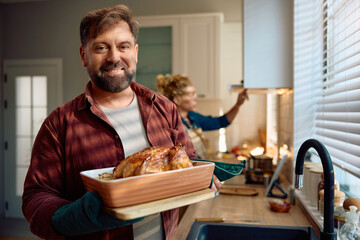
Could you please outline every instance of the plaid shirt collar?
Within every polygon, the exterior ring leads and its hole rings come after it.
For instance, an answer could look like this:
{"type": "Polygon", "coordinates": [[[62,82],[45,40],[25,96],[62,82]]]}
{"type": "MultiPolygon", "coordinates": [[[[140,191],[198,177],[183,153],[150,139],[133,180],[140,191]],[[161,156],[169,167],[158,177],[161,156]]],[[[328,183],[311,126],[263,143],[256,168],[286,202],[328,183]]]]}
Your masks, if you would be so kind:
{"type": "MultiPolygon", "coordinates": [[[[88,105],[97,107],[98,105],[93,98],[92,93],[92,83],[93,82],[89,81],[86,86],[85,90],[84,95],[81,96],[82,99],[78,102],[78,106],[77,107],[78,111],[85,109],[88,105]]],[[[148,101],[154,102],[156,97],[156,96],[155,92],[137,83],[133,82],[132,82],[130,86],[135,93],[136,93],[137,97],[142,97],[148,99],[148,101]]]]}

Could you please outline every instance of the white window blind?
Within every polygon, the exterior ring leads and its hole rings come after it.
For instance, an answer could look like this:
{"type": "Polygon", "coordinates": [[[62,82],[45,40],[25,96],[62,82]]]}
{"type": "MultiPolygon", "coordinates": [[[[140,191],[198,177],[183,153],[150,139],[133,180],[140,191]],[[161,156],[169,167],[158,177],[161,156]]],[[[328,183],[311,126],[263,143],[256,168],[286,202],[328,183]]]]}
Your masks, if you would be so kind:
{"type": "MultiPolygon", "coordinates": [[[[313,39],[308,39],[309,45],[313,51],[306,57],[300,58],[295,49],[295,69],[295,73],[294,96],[299,89],[301,94],[306,77],[313,82],[309,84],[313,89],[313,94],[307,93],[311,98],[307,107],[315,111],[315,119],[308,122],[310,128],[313,132],[308,131],[306,137],[312,136],[322,142],[328,150],[334,164],[360,178],[360,0],[318,0],[316,1],[307,1],[314,9],[318,9],[317,15],[308,19],[308,35],[317,38],[320,34],[322,39],[317,42],[313,39]],[[296,65],[301,63],[300,59],[309,60],[310,68],[306,68],[306,63],[296,65]],[[321,63],[317,54],[321,50],[321,63]],[[305,77],[304,72],[308,72],[312,76],[305,77]],[[304,71],[298,66],[303,66],[304,71]],[[320,66],[322,71],[317,71],[320,66]]],[[[295,23],[301,24],[299,11],[305,14],[305,1],[295,1],[295,23]]],[[[300,43],[305,34],[297,29],[294,36],[295,44],[300,43]]],[[[299,100],[298,105],[303,101],[299,100]]]]}
{"type": "Polygon", "coordinates": [[[324,143],[328,150],[334,163],[339,166],[357,176],[360,176],[360,0],[329,0],[324,2],[323,8],[324,12],[324,43],[327,43],[324,47],[323,72],[323,79],[317,104],[316,117],[315,136],[324,143]]]}
{"type": "Polygon", "coordinates": [[[314,136],[314,132],[316,109],[316,99],[318,98],[321,87],[322,75],[323,47],[323,20],[322,16],[323,0],[294,0],[294,155],[297,156],[297,152],[304,141],[314,136]]]}

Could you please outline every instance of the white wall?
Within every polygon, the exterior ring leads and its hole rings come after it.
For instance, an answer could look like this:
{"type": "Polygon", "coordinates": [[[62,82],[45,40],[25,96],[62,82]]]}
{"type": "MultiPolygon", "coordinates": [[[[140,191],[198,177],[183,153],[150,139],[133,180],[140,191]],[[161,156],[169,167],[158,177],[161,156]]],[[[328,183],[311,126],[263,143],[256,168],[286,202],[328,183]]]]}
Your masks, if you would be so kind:
{"type": "MultiPolygon", "coordinates": [[[[80,41],[79,32],[79,26],[81,19],[88,11],[93,9],[111,6],[122,3],[128,5],[133,11],[135,16],[160,15],[195,13],[222,12],[224,13],[225,22],[241,22],[242,16],[242,0],[227,0],[223,1],[215,0],[184,0],[180,1],[170,0],[124,0],[120,2],[115,0],[51,0],[47,1],[41,1],[7,4],[0,4],[0,66],[4,59],[25,59],[48,58],[61,58],[63,61],[63,96],[64,102],[70,100],[79,94],[84,91],[85,85],[88,80],[88,76],[80,61],[79,52],[80,41]]],[[[3,137],[0,133],[0,183],[3,183],[3,137]]],[[[4,193],[3,184],[0,184],[0,216],[4,211],[3,195],[4,193]]],[[[0,132],[3,133],[3,105],[1,102],[0,107],[0,132]]],[[[3,99],[3,85],[1,82],[0,87],[0,99],[3,99]]],[[[0,76],[2,68],[0,67],[0,76]]]]}
{"type": "MultiPolygon", "coordinates": [[[[228,88],[228,84],[240,84],[241,79],[244,79],[243,58],[243,26],[242,22],[224,23],[222,27],[220,54],[220,78],[222,82],[220,92],[221,92],[222,106],[224,113],[228,111],[233,106],[237,99],[238,92],[229,92],[228,88]]],[[[241,146],[246,140],[259,141],[259,130],[266,127],[266,95],[251,94],[249,97],[249,101],[245,101],[243,105],[240,108],[239,112],[231,125],[226,128],[226,142],[229,152],[233,146],[241,146]]]]}
{"type": "MultiPolygon", "coordinates": [[[[7,4],[3,6],[3,19],[4,23],[3,34],[3,59],[21,58],[63,58],[63,101],[69,101],[83,91],[88,80],[88,76],[80,61],[79,52],[79,24],[82,17],[87,11],[97,8],[112,6],[120,3],[114,0],[105,0],[101,1],[93,0],[63,0],[59,1],[44,1],[28,3],[7,4]]],[[[180,1],[158,0],[125,0],[120,2],[128,5],[133,11],[136,16],[161,15],[191,13],[224,12],[224,25],[222,29],[226,36],[221,44],[221,96],[222,101],[220,104],[224,111],[228,110],[236,100],[236,93],[228,94],[227,83],[236,83],[243,78],[242,45],[242,0],[227,0],[223,1],[213,0],[186,0],[180,1]]],[[[256,138],[258,128],[265,124],[265,98],[261,96],[255,96],[241,108],[233,124],[227,128],[227,140],[229,147],[240,144],[246,138],[256,138]],[[255,104],[260,101],[260,105],[255,104]]],[[[214,109],[209,109],[199,106],[200,112],[211,114],[214,109]]]]}
{"type": "MultiPolygon", "coordinates": [[[[112,6],[119,3],[119,1],[111,0],[105,0],[101,1],[95,0],[62,0],[60,1],[44,1],[29,3],[7,4],[3,6],[3,12],[2,16],[4,21],[3,38],[4,47],[3,50],[3,59],[22,58],[62,58],[64,63],[63,68],[63,75],[64,79],[63,84],[63,97],[64,101],[70,100],[84,90],[85,84],[88,79],[85,69],[82,67],[79,55],[79,24],[82,17],[90,10],[103,7],[112,6]]],[[[241,21],[241,1],[237,0],[228,0],[224,1],[212,0],[198,0],[194,1],[190,0],[177,1],[161,0],[125,0],[120,2],[127,5],[133,10],[135,16],[193,13],[216,12],[223,12],[225,17],[225,21],[232,22],[237,22],[241,21]]]]}
{"type": "MultiPolygon", "coordinates": [[[[0,81],[3,81],[2,64],[3,66],[3,50],[2,52],[3,46],[3,17],[2,19],[3,13],[3,7],[1,3],[0,6],[0,81]]],[[[3,155],[4,157],[3,144],[4,140],[3,139],[3,134],[0,134],[0,174],[0,182],[3,183],[4,181],[4,174],[2,174],[4,170],[4,164],[3,155]]],[[[3,197],[4,191],[4,184],[0,184],[0,217],[3,212],[4,201],[4,195],[3,197]]],[[[0,132],[3,133],[3,107],[2,102],[1,100],[0,113],[0,132]]],[[[0,98],[2,101],[3,97],[3,84],[0,84],[0,98]]]]}
{"type": "MultiPolygon", "coordinates": [[[[232,22],[230,23],[225,23],[221,26],[220,55],[220,99],[199,99],[197,111],[205,115],[218,116],[229,111],[236,101],[238,93],[234,92],[229,92],[228,88],[228,84],[239,84],[243,77],[243,48],[242,39],[243,37],[242,22],[232,22]]],[[[235,146],[241,146],[246,140],[259,141],[259,130],[266,127],[266,95],[251,94],[248,100],[240,108],[239,112],[230,126],[225,129],[226,139],[226,144],[229,152],[235,146]]],[[[210,148],[214,151],[218,151],[219,144],[218,140],[219,136],[219,131],[209,131],[204,133],[209,141],[210,148]]]]}
{"type": "Polygon", "coordinates": [[[293,2],[288,0],[244,0],[244,60],[244,86],[248,88],[293,88],[293,37],[292,39],[293,25],[292,17],[293,15],[293,2]]]}
{"type": "Polygon", "coordinates": [[[278,107],[279,111],[278,122],[279,123],[278,130],[278,146],[280,147],[286,144],[289,148],[290,153],[283,167],[282,171],[288,181],[291,182],[293,181],[294,170],[293,166],[294,158],[294,146],[293,142],[294,126],[294,96],[292,92],[290,92],[285,94],[278,97],[279,104],[278,107]]]}

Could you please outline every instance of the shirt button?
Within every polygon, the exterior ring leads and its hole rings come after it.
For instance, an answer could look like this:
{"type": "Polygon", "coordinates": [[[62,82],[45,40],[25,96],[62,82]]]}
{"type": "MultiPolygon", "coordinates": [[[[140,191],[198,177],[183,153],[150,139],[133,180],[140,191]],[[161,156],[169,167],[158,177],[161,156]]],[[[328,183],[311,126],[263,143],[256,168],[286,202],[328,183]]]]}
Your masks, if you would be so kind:
{"type": "Polygon", "coordinates": [[[118,139],[120,137],[117,135],[115,135],[115,138],[118,139]]]}

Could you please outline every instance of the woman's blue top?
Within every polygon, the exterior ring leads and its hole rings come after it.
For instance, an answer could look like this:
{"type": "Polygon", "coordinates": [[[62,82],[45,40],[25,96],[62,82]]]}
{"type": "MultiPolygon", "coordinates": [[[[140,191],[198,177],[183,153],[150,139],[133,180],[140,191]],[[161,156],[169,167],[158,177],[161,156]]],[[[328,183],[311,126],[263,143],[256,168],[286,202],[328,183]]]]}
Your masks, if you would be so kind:
{"type": "Polygon", "coordinates": [[[219,117],[205,116],[198,113],[197,112],[189,111],[188,113],[188,117],[192,125],[192,127],[190,127],[188,123],[182,118],[181,118],[183,123],[188,129],[193,128],[200,128],[204,131],[217,130],[221,128],[227,127],[230,123],[226,117],[225,115],[219,117]]]}

